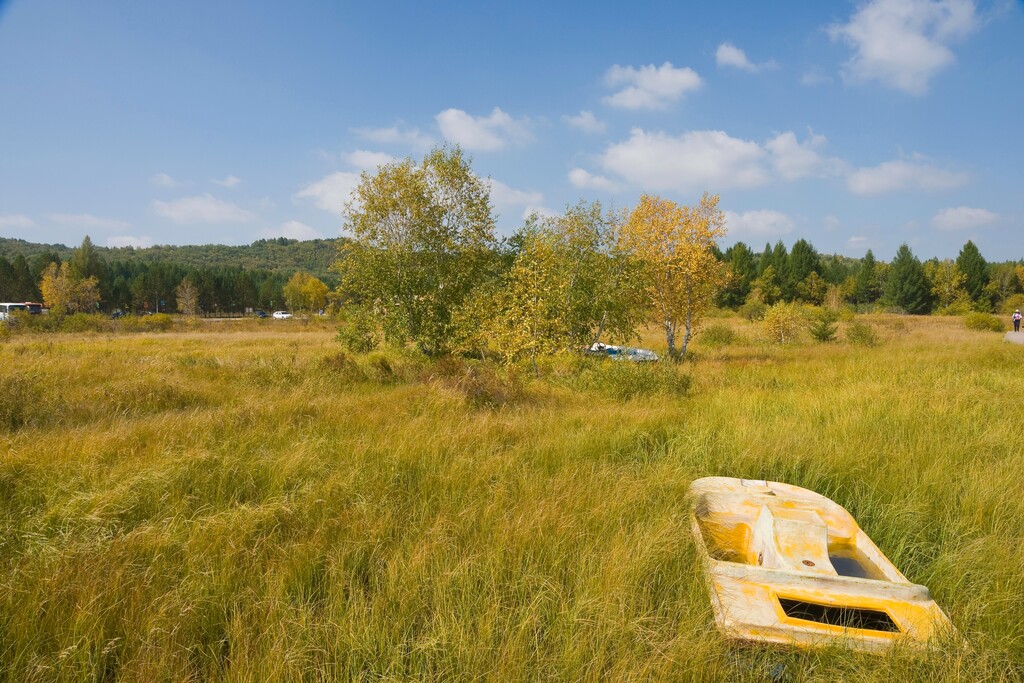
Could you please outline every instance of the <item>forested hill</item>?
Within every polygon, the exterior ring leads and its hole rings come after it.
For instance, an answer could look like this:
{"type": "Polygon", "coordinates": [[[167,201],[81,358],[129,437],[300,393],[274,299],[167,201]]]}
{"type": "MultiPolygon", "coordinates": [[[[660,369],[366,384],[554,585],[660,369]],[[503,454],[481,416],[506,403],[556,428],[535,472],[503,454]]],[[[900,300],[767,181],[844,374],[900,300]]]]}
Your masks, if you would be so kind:
{"type": "MultiPolygon", "coordinates": [[[[139,262],[150,264],[158,262],[171,263],[190,269],[206,269],[220,267],[238,267],[248,270],[265,270],[288,275],[298,271],[305,271],[321,279],[329,278],[329,266],[338,257],[338,248],[344,238],[301,241],[284,238],[260,240],[248,245],[233,246],[212,244],[175,246],[163,245],[144,248],[126,248],[95,247],[101,258],[108,263],[116,261],[139,262]]],[[[70,258],[74,248],[59,244],[40,244],[18,239],[0,237],[0,256],[10,261],[21,255],[30,260],[41,254],[56,254],[63,261],[70,258]]]]}

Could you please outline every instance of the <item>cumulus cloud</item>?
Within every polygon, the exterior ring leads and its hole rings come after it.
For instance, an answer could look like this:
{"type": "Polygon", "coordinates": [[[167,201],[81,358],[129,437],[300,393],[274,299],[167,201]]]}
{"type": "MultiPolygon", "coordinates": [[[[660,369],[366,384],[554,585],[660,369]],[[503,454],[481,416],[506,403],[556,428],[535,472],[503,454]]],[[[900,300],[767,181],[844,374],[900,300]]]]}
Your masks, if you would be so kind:
{"type": "Polygon", "coordinates": [[[634,185],[652,190],[667,190],[688,191],[708,189],[750,188],[765,184],[770,178],[764,166],[765,151],[758,143],[731,137],[723,131],[691,131],[675,137],[662,132],[647,132],[641,129],[633,129],[629,139],[609,146],[600,159],[605,170],[618,174],[634,185]]]}
{"type": "Polygon", "coordinates": [[[302,241],[325,238],[323,233],[297,220],[291,220],[280,224],[275,228],[268,228],[261,231],[260,234],[263,238],[270,238],[283,237],[302,241]]]}
{"type": "Polygon", "coordinates": [[[105,246],[113,248],[123,248],[127,247],[138,248],[145,248],[153,246],[154,242],[152,238],[148,236],[140,236],[124,235],[109,237],[106,239],[105,246]]]}
{"type": "Polygon", "coordinates": [[[374,171],[380,166],[389,164],[397,160],[395,157],[386,153],[363,150],[356,150],[346,155],[348,162],[357,169],[374,171]]]}
{"type": "Polygon", "coordinates": [[[151,206],[156,213],[177,223],[203,223],[246,222],[255,219],[255,214],[232,203],[217,199],[208,193],[166,202],[154,200],[151,206]]]}
{"type": "Polygon", "coordinates": [[[772,60],[758,64],[750,62],[744,51],[730,43],[726,42],[719,45],[716,51],[716,64],[719,66],[724,66],[736,68],[747,72],[754,73],[764,70],[774,68],[778,65],[772,60]]]}
{"type": "Polygon", "coordinates": [[[51,213],[46,216],[52,222],[72,227],[84,229],[121,230],[131,227],[127,221],[99,217],[86,213],[77,214],[51,213]]]}
{"type": "Polygon", "coordinates": [[[847,248],[854,248],[866,246],[869,242],[868,238],[864,236],[851,236],[846,243],[847,248]]]}
{"type": "Polygon", "coordinates": [[[345,211],[345,205],[360,182],[360,174],[351,172],[335,172],[317,181],[308,184],[293,195],[295,199],[312,201],[315,206],[321,209],[337,215],[345,211]]]}
{"type": "Polygon", "coordinates": [[[834,25],[828,29],[831,39],[846,43],[854,49],[854,54],[844,65],[842,73],[845,79],[854,82],[875,81],[913,95],[922,95],[927,91],[930,80],[940,71],[954,62],[955,57],[949,46],[973,32],[978,24],[973,0],[874,0],[860,6],[847,23],[834,25]]]}
{"type": "Polygon", "coordinates": [[[779,134],[765,143],[765,147],[771,155],[771,162],[776,172],[785,180],[793,180],[804,177],[834,175],[842,172],[845,166],[839,159],[822,157],[820,151],[826,143],[826,136],[810,133],[801,143],[793,132],[789,131],[779,134]]]}
{"type": "Polygon", "coordinates": [[[6,214],[0,216],[0,228],[25,229],[33,227],[35,223],[32,219],[25,215],[21,214],[6,214]]]}
{"type": "Polygon", "coordinates": [[[238,178],[232,175],[228,175],[228,176],[222,179],[211,179],[211,182],[226,188],[233,188],[239,185],[242,181],[238,178]]]}
{"type": "Polygon", "coordinates": [[[524,218],[534,213],[544,216],[553,215],[552,211],[543,205],[544,197],[541,192],[530,190],[521,190],[513,188],[500,181],[489,179],[491,200],[497,209],[523,209],[521,215],[524,218]]]}
{"type": "Polygon", "coordinates": [[[935,167],[923,157],[917,156],[910,159],[901,159],[885,162],[874,167],[853,169],[847,177],[847,188],[855,194],[864,195],[878,194],[902,190],[921,190],[925,191],[949,189],[964,185],[969,179],[966,173],[958,173],[935,167]]]}
{"type": "Polygon", "coordinates": [[[613,65],[605,75],[605,82],[611,87],[626,86],[612,95],[603,99],[605,103],[615,107],[630,109],[662,109],[677,101],[685,94],[699,88],[702,84],[702,80],[696,72],[688,67],[676,68],[668,61],[659,67],[648,65],[637,68],[630,66],[613,65]]]}
{"type": "Polygon", "coordinates": [[[402,129],[396,126],[377,128],[356,128],[351,130],[362,139],[381,144],[405,145],[420,150],[425,150],[434,145],[435,141],[431,136],[421,132],[418,128],[402,129]]]}
{"type": "Polygon", "coordinates": [[[932,225],[941,230],[966,230],[985,226],[994,223],[999,219],[999,215],[986,209],[962,206],[942,209],[935,214],[931,220],[932,225]]]}
{"type": "Polygon", "coordinates": [[[582,189],[590,189],[608,192],[616,192],[618,188],[616,183],[606,177],[588,172],[584,169],[576,167],[570,170],[568,174],[568,179],[573,186],[582,189]]]}
{"type": "Polygon", "coordinates": [[[726,226],[731,237],[765,238],[780,237],[791,232],[795,229],[795,222],[785,213],[767,209],[742,212],[724,211],[726,226]]]}
{"type": "Polygon", "coordinates": [[[605,122],[598,120],[592,112],[587,110],[582,110],[578,115],[572,116],[562,116],[563,120],[572,127],[589,134],[599,134],[605,132],[607,126],[605,122]]]}
{"type": "Polygon", "coordinates": [[[157,173],[150,178],[149,181],[152,185],[159,187],[164,187],[168,188],[179,187],[185,183],[176,180],[166,173],[157,173]]]}
{"type": "Polygon", "coordinates": [[[523,144],[532,140],[527,119],[516,120],[496,106],[488,117],[475,117],[460,109],[450,108],[437,114],[436,120],[445,138],[454,142],[469,150],[490,151],[502,150],[511,144],[523,144]]]}

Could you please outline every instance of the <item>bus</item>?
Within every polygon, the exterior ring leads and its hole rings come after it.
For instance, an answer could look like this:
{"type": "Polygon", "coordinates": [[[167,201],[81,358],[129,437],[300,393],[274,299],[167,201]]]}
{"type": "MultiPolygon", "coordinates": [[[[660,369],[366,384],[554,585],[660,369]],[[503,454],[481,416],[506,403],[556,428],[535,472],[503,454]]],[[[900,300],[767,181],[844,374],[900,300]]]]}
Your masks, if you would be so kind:
{"type": "Polygon", "coordinates": [[[29,304],[23,303],[0,303],[0,320],[7,320],[10,314],[19,311],[29,312],[30,308],[29,304]]]}

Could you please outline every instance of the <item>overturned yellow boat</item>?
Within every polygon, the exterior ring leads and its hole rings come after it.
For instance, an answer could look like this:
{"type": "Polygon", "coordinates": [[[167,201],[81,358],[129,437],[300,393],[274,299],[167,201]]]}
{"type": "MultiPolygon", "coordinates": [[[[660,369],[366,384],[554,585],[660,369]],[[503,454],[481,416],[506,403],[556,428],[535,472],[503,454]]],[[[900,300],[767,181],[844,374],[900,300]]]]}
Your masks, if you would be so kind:
{"type": "Polygon", "coordinates": [[[857,649],[881,650],[899,641],[919,645],[954,627],[931,597],[926,587],[910,583],[880,551],[845,509],[813,491],[777,482],[709,476],[691,483],[692,525],[706,567],[717,626],[727,637],[802,646],[825,645],[842,638],[857,649]]]}

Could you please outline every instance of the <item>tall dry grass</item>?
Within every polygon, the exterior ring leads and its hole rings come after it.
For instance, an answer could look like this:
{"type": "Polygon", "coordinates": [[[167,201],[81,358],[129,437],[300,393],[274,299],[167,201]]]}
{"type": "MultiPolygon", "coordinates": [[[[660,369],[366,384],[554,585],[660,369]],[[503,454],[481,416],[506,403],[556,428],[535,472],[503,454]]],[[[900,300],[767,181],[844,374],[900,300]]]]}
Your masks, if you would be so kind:
{"type": "Polygon", "coordinates": [[[0,345],[0,440],[0,681],[529,680],[1024,680],[1024,447],[1020,438],[1024,353],[995,334],[967,331],[958,320],[871,318],[880,344],[764,346],[747,322],[725,320],[738,334],[727,344],[693,345],[693,361],[678,369],[629,369],[558,360],[540,381],[465,361],[439,365],[397,351],[358,356],[341,354],[330,330],[311,326],[214,327],[159,334],[15,335],[0,345]],[[881,657],[834,649],[806,652],[731,645],[716,634],[688,526],[684,498],[690,480],[712,474],[781,480],[815,489],[844,505],[910,580],[926,584],[968,641],[921,655],[900,650],[881,657]]]}

